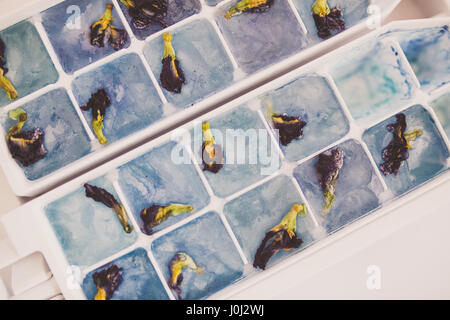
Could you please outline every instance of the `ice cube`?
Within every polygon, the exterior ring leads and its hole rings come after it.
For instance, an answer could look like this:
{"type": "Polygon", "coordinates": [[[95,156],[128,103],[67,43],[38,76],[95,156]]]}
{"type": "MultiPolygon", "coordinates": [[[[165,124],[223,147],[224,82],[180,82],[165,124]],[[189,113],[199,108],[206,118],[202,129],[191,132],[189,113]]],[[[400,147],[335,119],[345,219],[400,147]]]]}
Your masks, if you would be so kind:
{"type": "MultiPolygon", "coordinates": [[[[257,250],[268,231],[278,225],[294,204],[303,202],[291,178],[284,175],[280,175],[275,178],[227,203],[224,208],[224,213],[248,260],[252,264],[257,250]]],[[[281,259],[308,246],[311,242],[315,240],[311,231],[315,227],[310,216],[311,212],[307,212],[307,217],[297,217],[297,227],[296,235],[304,241],[298,249],[294,249],[287,251],[281,250],[270,259],[268,265],[269,267],[281,259]]]]}
{"type": "MultiPolygon", "coordinates": [[[[428,112],[421,105],[416,105],[402,112],[406,117],[406,121],[407,125],[406,132],[418,129],[422,130],[422,134],[410,143],[409,157],[400,168],[397,176],[392,174],[384,177],[385,182],[388,186],[396,195],[400,195],[416,187],[429,180],[448,169],[447,162],[449,155],[446,145],[439,133],[433,120],[428,112]]],[[[369,129],[364,133],[363,138],[367,145],[377,165],[382,164],[382,151],[389,144],[392,139],[392,133],[385,128],[389,124],[396,123],[396,118],[392,117],[369,129]]]]}
{"type": "MultiPolygon", "coordinates": [[[[110,208],[101,203],[97,202],[91,198],[87,198],[85,194],[85,188],[81,187],[57,200],[50,203],[45,207],[45,213],[65,254],[69,264],[82,268],[90,266],[132,245],[136,241],[137,237],[136,232],[126,233],[123,228],[115,212],[110,208]]],[[[88,183],[90,184],[105,189],[120,201],[110,181],[102,177],[88,183]]]]}
{"type": "MultiPolygon", "coordinates": [[[[5,53],[6,63],[5,67],[9,70],[5,76],[9,79],[17,91],[19,98],[23,97],[48,85],[54,83],[58,80],[58,74],[44,45],[38,33],[33,25],[27,21],[22,21],[0,32],[0,37],[6,45],[6,51],[5,53]]],[[[3,90],[0,89],[0,107],[5,105],[11,102],[3,90]]]]}
{"type": "MultiPolygon", "coordinates": [[[[166,15],[162,19],[166,25],[170,26],[195,14],[199,13],[201,10],[201,5],[199,0],[167,0],[168,4],[167,11],[166,15]]],[[[142,29],[138,29],[133,25],[131,16],[129,15],[128,10],[124,4],[120,1],[120,6],[133,32],[138,39],[142,40],[150,35],[159,31],[163,29],[163,27],[160,23],[152,21],[148,27],[142,29]]]]}
{"type": "MultiPolygon", "coordinates": [[[[172,142],[156,148],[119,168],[119,183],[124,193],[133,215],[143,231],[143,223],[140,217],[140,211],[154,204],[167,205],[174,203],[192,205],[195,211],[199,211],[209,203],[209,197],[192,163],[178,164],[172,158],[172,153],[176,148],[177,144],[172,142]]],[[[178,216],[169,218],[158,226],[152,229],[156,232],[181,220],[189,217],[190,213],[183,213],[178,216]]]]}
{"type": "Polygon", "coordinates": [[[450,139],[450,93],[447,93],[432,102],[431,105],[435,111],[439,120],[443,127],[448,138],[450,139]]]}
{"type": "Polygon", "coordinates": [[[170,278],[169,265],[172,258],[178,253],[183,252],[188,254],[195,262],[199,266],[205,269],[204,274],[197,274],[194,270],[188,269],[182,269],[183,279],[181,286],[182,293],[181,294],[183,299],[188,300],[204,298],[218,291],[241,278],[244,266],[243,262],[236,248],[217,213],[210,212],[171,232],[155,240],[152,244],[151,249],[159,266],[163,273],[167,282],[170,278]]]}
{"type": "MultiPolygon", "coordinates": [[[[162,104],[157,92],[138,55],[133,53],[124,55],[106,64],[79,76],[73,81],[72,86],[74,94],[78,102],[79,106],[85,105],[89,100],[92,94],[101,88],[105,89],[111,101],[111,106],[106,109],[106,114],[103,123],[103,132],[109,143],[116,141],[120,139],[147,127],[163,117],[162,104]]],[[[86,120],[90,125],[92,118],[92,111],[82,111],[86,120]]]]}
{"type": "Polygon", "coordinates": [[[122,269],[122,281],[112,296],[110,300],[168,300],[169,298],[155,270],[148,257],[146,250],[142,248],[139,248],[87,274],[83,281],[82,287],[87,299],[92,300],[97,293],[97,289],[95,285],[92,277],[94,273],[108,268],[113,264],[122,269]]]}
{"type": "MultiPolygon", "coordinates": [[[[343,137],[349,130],[349,124],[338,101],[327,80],[320,76],[311,74],[302,76],[295,80],[260,97],[261,103],[261,110],[265,116],[267,113],[267,104],[272,105],[273,112],[299,117],[307,123],[303,130],[303,136],[299,139],[294,140],[286,146],[280,145],[288,160],[293,161],[299,160],[325,147],[335,141],[343,137]]],[[[268,118],[271,127],[273,122],[268,118]]]]}
{"type": "MultiPolygon", "coordinates": [[[[73,105],[64,89],[56,89],[45,94],[21,106],[27,113],[28,118],[23,128],[24,132],[38,127],[44,131],[44,146],[47,151],[46,157],[27,167],[22,167],[25,175],[29,180],[35,180],[45,176],[77,160],[90,153],[91,149],[90,141],[77,114],[73,105]]],[[[8,117],[3,123],[3,127],[6,131],[17,122],[8,117]]]]}
{"type": "MultiPolygon", "coordinates": [[[[202,99],[219,91],[229,86],[233,80],[233,66],[213,27],[207,20],[196,20],[171,32],[173,36],[172,42],[176,55],[187,82],[182,86],[182,90],[180,94],[170,92],[164,89],[163,90],[166,97],[169,102],[181,108],[188,107],[202,99]]],[[[152,69],[158,80],[161,73],[162,67],[161,61],[163,56],[163,40],[159,37],[148,43],[144,49],[144,54],[152,69]]]]}
{"type": "Polygon", "coordinates": [[[308,42],[295,15],[287,1],[274,1],[274,3],[267,11],[258,13],[245,13],[235,16],[228,20],[224,16],[226,12],[230,9],[234,2],[221,6],[218,11],[215,19],[229,47],[241,68],[248,74],[252,74],[264,67],[266,67],[298,52],[307,46],[308,42]]]}
{"type": "Polygon", "coordinates": [[[351,113],[355,120],[360,122],[371,121],[382,118],[392,112],[392,108],[398,108],[407,103],[412,97],[417,86],[413,75],[408,72],[407,66],[407,62],[401,58],[401,54],[393,43],[382,41],[373,43],[365,43],[344,53],[339,61],[339,64],[331,68],[331,73],[351,113]]]}
{"type": "Polygon", "coordinates": [[[297,167],[293,173],[298,182],[314,212],[319,218],[320,223],[331,233],[339,229],[365,215],[380,206],[379,196],[384,192],[383,187],[368,157],[360,143],[355,140],[349,140],[337,146],[342,150],[344,155],[343,166],[338,175],[334,201],[330,210],[326,216],[322,214],[323,210],[324,200],[323,193],[318,179],[316,167],[318,157],[309,160],[297,167]]]}
{"type": "MultiPolygon", "coordinates": [[[[90,29],[91,25],[100,19],[104,13],[109,0],[68,0],[46,10],[41,13],[42,23],[46,31],[54,49],[65,72],[71,74],[77,70],[105,57],[116,51],[105,41],[104,47],[99,47],[91,45],[90,40],[90,29]]],[[[123,30],[125,29],[117,13],[116,7],[112,11],[114,20],[112,24],[115,27],[123,30]]],[[[130,45],[129,34],[125,48],[130,45]]]]}

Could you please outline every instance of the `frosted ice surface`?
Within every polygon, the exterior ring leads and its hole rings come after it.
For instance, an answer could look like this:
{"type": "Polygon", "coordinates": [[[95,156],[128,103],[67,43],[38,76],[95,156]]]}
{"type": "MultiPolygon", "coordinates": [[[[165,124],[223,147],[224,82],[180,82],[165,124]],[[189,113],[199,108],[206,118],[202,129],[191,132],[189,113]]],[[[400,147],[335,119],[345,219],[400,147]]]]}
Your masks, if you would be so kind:
{"type": "Polygon", "coordinates": [[[273,111],[279,114],[286,114],[290,116],[299,116],[308,123],[303,129],[303,135],[300,139],[294,140],[287,146],[280,145],[288,159],[292,161],[297,161],[325,147],[335,141],[343,137],[349,131],[349,124],[338,101],[327,80],[321,76],[313,75],[305,75],[277,89],[271,91],[260,97],[261,101],[261,110],[265,116],[267,113],[267,101],[273,105],[273,111]]]}
{"type": "Polygon", "coordinates": [[[206,0],[206,2],[205,0],[206,4],[210,6],[214,6],[218,4],[224,0],[206,0]]]}
{"type": "MultiPolygon", "coordinates": [[[[327,0],[330,9],[336,7],[340,9],[343,15],[343,17],[347,29],[355,25],[368,16],[367,9],[370,4],[371,0],[327,0]]],[[[312,14],[312,7],[315,1],[316,0],[292,0],[299,13],[308,32],[308,38],[313,42],[324,41],[319,37],[317,35],[317,31],[312,14]]],[[[332,33],[336,34],[337,32],[332,33]]]]}
{"type": "Polygon", "coordinates": [[[450,93],[448,93],[443,95],[431,103],[432,106],[436,113],[439,120],[443,127],[448,138],[450,139],[450,93]]]}
{"type": "MultiPolygon", "coordinates": [[[[200,12],[201,10],[201,5],[199,0],[168,0],[168,4],[167,13],[163,20],[169,26],[174,24],[191,16],[200,12]]],[[[125,5],[119,1],[122,10],[128,22],[131,27],[133,32],[138,39],[144,39],[150,35],[159,31],[164,28],[158,23],[152,22],[150,26],[144,29],[139,30],[135,28],[131,22],[131,18],[125,5]]]]}
{"type": "MultiPolygon", "coordinates": [[[[397,176],[389,175],[384,177],[387,185],[396,195],[400,195],[416,187],[448,169],[447,162],[449,153],[445,144],[437,129],[435,124],[429,113],[421,105],[416,105],[403,112],[406,116],[406,121],[407,125],[406,132],[418,129],[422,130],[423,134],[410,144],[412,148],[409,151],[409,157],[402,165],[397,176]]],[[[381,157],[383,149],[389,144],[392,139],[392,133],[386,129],[386,125],[397,122],[394,116],[384,121],[369,129],[364,133],[363,138],[368,146],[375,161],[378,165],[383,162],[381,157]]]]}
{"type": "MultiPolygon", "coordinates": [[[[72,84],[73,91],[79,105],[82,106],[88,102],[92,94],[101,88],[105,89],[111,101],[111,106],[106,109],[106,114],[103,123],[103,132],[109,143],[113,142],[145,128],[149,126],[163,117],[162,104],[157,92],[138,55],[133,53],[124,55],[108,63],[77,77],[72,84]]],[[[87,122],[91,125],[92,111],[82,111],[87,122]]]]}
{"type": "Polygon", "coordinates": [[[392,112],[392,109],[399,108],[407,103],[412,97],[417,86],[412,75],[407,72],[407,65],[394,45],[388,42],[376,42],[375,44],[367,43],[351,49],[351,52],[347,51],[339,58],[339,63],[330,70],[338,88],[342,95],[353,117],[358,121],[369,121],[380,119],[392,112]]]}
{"type": "Polygon", "coordinates": [[[95,297],[97,290],[92,277],[94,273],[107,269],[113,264],[123,269],[122,274],[123,280],[114,293],[111,300],[168,300],[169,298],[155,270],[148,257],[146,250],[142,248],[139,248],[89,273],[84,279],[82,287],[87,299],[91,300],[95,297]]]}
{"type": "Polygon", "coordinates": [[[224,15],[234,3],[230,3],[220,7],[215,19],[224,37],[239,65],[247,74],[252,74],[264,67],[268,66],[296,53],[307,46],[308,42],[294,13],[287,1],[275,1],[273,5],[267,11],[260,13],[246,13],[233,17],[228,20],[224,18],[224,15]]]}
{"type": "MultiPolygon", "coordinates": [[[[246,256],[250,263],[253,263],[255,254],[265,235],[268,231],[280,223],[283,218],[289,211],[294,203],[304,203],[291,178],[281,175],[227,203],[224,208],[224,213],[246,256]]],[[[297,235],[304,241],[299,249],[294,249],[287,251],[281,250],[269,260],[269,267],[284,257],[303,249],[315,239],[311,231],[314,227],[310,216],[311,212],[307,212],[307,217],[297,217],[297,235]]]]}
{"type": "MultiPolygon", "coordinates": [[[[35,180],[45,176],[77,160],[90,153],[91,148],[90,141],[76,112],[73,105],[64,89],[56,89],[45,94],[36,99],[21,106],[27,113],[28,119],[22,130],[32,130],[35,128],[41,128],[44,132],[44,144],[47,154],[44,158],[33,164],[27,167],[21,166],[27,179],[31,180],[35,180]]],[[[17,122],[8,117],[2,124],[6,132],[17,122]]]]}
{"type": "MultiPolygon", "coordinates": [[[[211,130],[217,144],[221,145],[224,151],[225,163],[222,169],[218,173],[214,173],[207,171],[203,171],[215,194],[221,197],[226,197],[260,180],[277,171],[280,166],[280,161],[278,150],[272,141],[270,136],[265,129],[263,122],[256,111],[250,110],[245,106],[241,106],[215,118],[209,119],[211,130]]],[[[198,123],[193,131],[192,149],[197,159],[196,159],[201,165],[201,158],[202,136],[201,123],[198,123]]]]}
{"type": "MultiPolygon", "coordinates": [[[[114,211],[103,204],[85,196],[85,188],[81,187],[73,192],[59,199],[48,204],[45,208],[46,215],[65,254],[69,264],[81,267],[87,267],[104,259],[132,245],[137,240],[137,234],[134,230],[129,234],[125,232],[117,216],[114,211]]],[[[88,183],[105,189],[112,194],[119,201],[120,201],[110,181],[102,177],[88,183]]]]}
{"type": "Polygon", "coordinates": [[[323,216],[322,209],[324,202],[322,191],[317,177],[316,164],[319,157],[315,157],[302,164],[295,169],[294,174],[309,203],[320,222],[327,230],[330,233],[335,231],[377,208],[380,204],[379,196],[383,191],[383,187],[367,155],[361,145],[356,140],[349,140],[337,146],[343,150],[344,156],[344,163],[338,177],[334,203],[327,216],[323,216]]]}
{"type": "MultiPolygon", "coordinates": [[[[192,205],[194,206],[194,212],[203,209],[209,202],[209,197],[192,163],[182,164],[178,164],[171,158],[173,150],[176,150],[176,143],[172,142],[156,148],[119,168],[119,182],[122,189],[133,214],[142,229],[142,221],[140,217],[141,210],[154,204],[165,205],[172,203],[178,203],[192,205]]],[[[176,217],[170,217],[161,224],[153,229],[155,232],[173,224],[189,216],[190,213],[183,213],[176,217]]]]}
{"type": "Polygon", "coordinates": [[[410,31],[403,31],[395,30],[387,34],[392,35],[399,41],[402,48],[424,90],[431,91],[445,85],[450,82],[450,34],[448,24],[444,26],[410,31]]]}
{"type": "MultiPolygon", "coordinates": [[[[23,97],[48,85],[54,83],[58,80],[58,74],[40,37],[34,26],[29,21],[22,21],[0,32],[0,37],[4,42],[6,46],[5,59],[6,57],[6,66],[9,70],[6,76],[12,83],[18,92],[19,98],[23,97]]],[[[11,102],[3,90],[0,89],[0,106],[3,106],[11,102]]]]}
{"type": "Polygon", "coordinates": [[[213,212],[209,212],[201,217],[192,221],[185,225],[155,240],[152,244],[152,251],[158,264],[164,275],[167,282],[170,278],[169,265],[170,261],[177,253],[182,252],[186,253],[191,256],[196,263],[201,267],[205,268],[205,272],[200,275],[190,269],[183,269],[183,281],[181,285],[182,294],[182,298],[186,300],[204,298],[220,290],[241,278],[244,266],[236,248],[233,243],[217,213],[213,212]]]}
{"type": "MultiPolygon", "coordinates": [[[[108,0],[68,0],[48,9],[41,13],[42,23],[46,31],[54,49],[65,72],[71,74],[73,72],[115,52],[115,51],[105,40],[105,46],[101,48],[90,44],[90,26],[98,20],[104,14],[107,4],[112,2],[108,0]]],[[[125,29],[114,7],[112,11],[114,20],[113,26],[120,29],[125,29]]],[[[129,34],[125,48],[130,45],[129,34]]]]}
{"type": "MultiPolygon", "coordinates": [[[[227,87],[232,83],[234,70],[231,62],[217,34],[210,23],[206,20],[196,20],[171,32],[173,39],[172,43],[178,60],[185,76],[187,82],[183,85],[181,94],[176,94],[163,89],[165,96],[169,102],[181,108],[188,107],[202,99],[227,87]]],[[[144,54],[151,67],[151,68],[158,80],[162,69],[163,43],[162,37],[157,37],[146,45],[144,49],[144,54]]]]}

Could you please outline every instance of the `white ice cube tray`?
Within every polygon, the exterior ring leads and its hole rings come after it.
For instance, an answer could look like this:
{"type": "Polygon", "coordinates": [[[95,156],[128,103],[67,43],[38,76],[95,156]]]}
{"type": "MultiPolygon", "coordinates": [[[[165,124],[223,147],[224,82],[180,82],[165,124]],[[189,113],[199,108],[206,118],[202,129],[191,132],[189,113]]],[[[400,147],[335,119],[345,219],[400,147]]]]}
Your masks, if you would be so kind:
{"type": "MultiPolygon", "coordinates": [[[[110,180],[121,202],[125,205],[137,235],[136,242],[108,257],[83,268],[80,281],[90,272],[138,248],[147,250],[150,261],[155,268],[158,277],[171,299],[175,297],[167,285],[165,270],[167,266],[159,262],[152,249],[152,245],[156,240],[164,241],[164,236],[173,234],[212,211],[218,214],[233,244],[229,249],[235,251],[242,259],[243,271],[241,280],[218,293],[215,297],[226,298],[262,280],[272,274],[271,270],[280,270],[318,250],[322,246],[348,234],[376,219],[409,202],[437,186],[448,184],[450,177],[448,170],[450,143],[438,118],[429,103],[450,90],[448,83],[437,89],[429,87],[424,91],[401,47],[397,41],[398,31],[413,31],[431,28],[440,28],[450,23],[450,18],[395,22],[318,59],[242,96],[223,106],[183,125],[180,129],[191,130],[203,121],[214,121],[246,104],[246,110],[254,111],[266,128],[282,159],[281,169],[229,195],[217,196],[217,190],[212,187],[206,174],[194,160],[194,166],[210,199],[209,205],[188,215],[150,236],[143,234],[139,227],[139,222],[131,212],[130,205],[131,199],[127,198],[118,180],[119,175],[113,173],[121,166],[156,148],[169,142],[174,138],[174,132],[170,132],[91,171],[33,200],[2,218],[13,253],[0,259],[0,268],[36,251],[42,252],[61,289],[64,297],[71,299],[82,299],[86,298],[81,289],[73,287],[66,270],[71,270],[68,261],[51,224],[46,216],[45,207],[55,201],[82,187],[85,183],[102,176],[110,180]],[[317,75],[326,79],[335,95],[349,124],[349,131],[342,137],[336,137],[336,141],[297,161],[287,161],[262,111],[264,99],[268,93],[278,89],[305,75],[317,75]],[[269,269],[265,271],[255,271],[251,266],[253,257],[245,253],[246,244],[241,242],[223,209],[228,203],[284,175],[292,182],[298,195],[298,201],[306,204],[308,211],[307,218],[297,218],[299,236],[310,234],[312,238],[308,245],[292,252],[281,259],[274,257],[276,266],[269,265],[269,269]],[[351,139],[357,141],[362,147],[372,167],[375,179],[381,181],[380,206],[349,219],[346,224],[328,232],[324,229],[326,219],[312,205],[309,197],[293,175],[295,168],[306,163],[321,153],[351,139]],[[437,138],[442,140],[443,151],[447,157],[442,169],[423,183],[397,195],[393,195],[389,185],[378,169],[378,164],[362,137],[364,130],[374,126],[400,112],[404,112],[418,104],[422,105],[436,127],[437,138]],[[330,72],[342,62],[344,57],[349,57],[349,52],[356,52],[370,42],[380,41],[381,45],[393,49],[393,53],[406,68],[404,70],[412,80],[414,88],[410,97],[405,98],[404,103],[383,111],[365,120],[355,121],[330,72]]],[[[195,157],[196,150],[192,150],[188,144],[187,149],[190,157],[195,157]]],[[[286,212],[276,212],[277,220],[281,219],[286,212]]],[[[257,236],[262,239],[267,229],[257,236]]],[[[409,153],[421,152],[413,148],[409,153]]],[[[206,296],[215,293],[210,291],[206,296]]],[[[274,105],[275,112],[278,106],[274,105]]]]}

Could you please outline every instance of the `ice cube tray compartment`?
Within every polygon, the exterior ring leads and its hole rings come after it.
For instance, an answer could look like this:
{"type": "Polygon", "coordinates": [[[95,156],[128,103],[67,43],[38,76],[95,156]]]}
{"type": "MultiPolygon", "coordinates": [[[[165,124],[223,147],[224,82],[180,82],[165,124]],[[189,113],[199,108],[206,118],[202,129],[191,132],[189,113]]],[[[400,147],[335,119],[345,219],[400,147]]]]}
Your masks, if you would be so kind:
{"type": "MultiPolygon", "coordinates": [[[[236,1],[168,0],[167,28],[163,30],[160,24],[153,21],[148,29],[136,29],[125,5],[117,0],[110,1],[114,6],[112,11],[115,27],[126,30],[128,38],[125,46],[117,52],[107,44],[102,48],[91,46],[89,42],[89,26],[103,15],[107,0],[66,0],[25,21],[2,31],[7,45],[7,58],[11,79],[19,91],[19,100],[10,103],[4,94],[0,94],[0,105],[6,106],[0,111],[6,115],[8,111],[25,104],[56,88],[65,89],[77,113],[72,122],[81,121],[86,132],[79,135],[89,137],[92,147],[89,154],[74,153],[69,161],[63,161],[58,165],[44,167],[38,179],[31,179],[11,157],[4,146],[2,166],[15,193],[19,195],[31,196],[41,193],[67,178],[129,148],[191,116],[193,111],[198,112],[220,102],[270,76],[279,69],[286,69],[334,40],[325,41],[320,46],[308,36],[317,32],[315,26],[306,27],[292,0],[276,1],[268,12],[238,15],[227,21],[223,15],[236,1]],[[167,31],[173,34],[175,51],[186,76],[186,83],[181,94],[174,94],[161,87],[159,78],[163,45],[161,35],[167,31]],[[79,109],[93,92],[104,85],[113,101],[106,115],[104,126],[105,136],[110,139],[108,145],[100,147],[92,131],[90,114],[79,109]],[[26,43],[18,37],[24,28],[30,29],[31,46],[23,48],[26,43]],[[17,57],[32,61],[33,65],[16,63],[17,57]],[[19,77],[29,71],[32,77],[19,77]]],[[[353,6],[360,8],[367,7],[368,1],[352,1],[350,5],[339,4],[349,15],[350,28],[354,23],[353,6]]],[[[399,2],[388,3],[382,0],[373,1],[388,13],[399,2]]]]}
{"type": "MultiPolygon", "coordinates": [[[[393,37],[385,37],[386,29],[410,28],[411,22],[401,22],[369,35],[269,83],[154,140],[30,202],[4,219],[7,228],[25,211],[43,227],[35,231],[50,233],[40,245],[52,256],[56,256],[60,266],[67,266],[70,254],[58,229],[51,226],[74,207],[49,214],[49,209],[60,203],[69,204],[64,198],[74,194],[82,195],[79,205],[97,205],[94,201],[81,194],[83,182],[90,181],[112,185],[112,189],[126,209],[137,237],[126,246],[114,248],[109,258],[93,252],[89,265],[84,265],[82,271],[83,291],[69,291],[73,298],[93,297],[91,272],[132,255],[138,248],[154,269],[150,283],[158,283],[166,290],[158,298],[177,298],[168,285],[168,263],[175,253],[184,251],[192,256],[199,265],[206,267],[206,276],[186,270],[182,290],[183,298],[208,298],[227,286],[229,290],[264,272],[251,267],[255,253],[266,232],[279,223],[293,203],[304,203],[307,209],[306,217],[297,217],[297,235],[304,240],[299,249],[278,253],[269,261],[268,268],[283,264],[306,251],[322,240],[347,229],[349,225],[365,216],[388,211],[405,197],[412,197],[448,179],[450,143],[436,109],[436,101],[444,100],[450,89],[445,86],[431,93],[421,86],[400,46],[393,37]],[[376,109],[371,120],[357,121],[352,112],[333,75],[343,56],[347,57],[351,51],[365,46],[370,39],[378,39],[395,58],[396,63],[402,64],[417,86],[408,99],[387,110],[376,109]],[[203,171],[198,155],[201,147],[201,131],[199,127],[202,121],[209,121],[213,134],[218,137],[216,142],[226,144],[220,133],[226,128],[241,129],[240,135],[245,138],[245,131],[251,127],[259,129],[270,137],[262,144],[264,152],[269,146],[279,162],[279,170],[262,173],[260,166],[255,172],[246,165],[242,166],[243,181],[232,181],[226,175],[228,163],[216,175],[203,171]],[[302,143],[309,152],[304,154],[288,153],[281,146],[265,114],[268,100],[272,103],[274,112],[291,112],[310,120],[317,131],[330,132],[321,147],[308,140],[307,124],[302,138],[291,143],[302,143]],[[400,112],[406,114],[407,130],[421,129],[424,133],[411,143],[410,158],[405,161],[397,178],[383,176],[379,169],[381,151],[390,141],[386,125],[393,122],[393,116],[400,112]],[[344,151],[344,165],[339,174],[334,205],[326,217],[322,213],[323,197],[314,169],[318,155],[338,147],[344,151]],[[198,210],[175,217],[170,217],[158,227],[152,235],[145,235],[140,228],[139,210],[155,202],[163,204],[176,201],[198,206],[198,210]],[[176,170],[169,157],[178,161],[189,160],[182,170],[176,170]],[[224,245],[217,248],[216,237],[224,245]],[[318,105],[317,111],[311,107],[316,100],[318,105]],[[183,190],[191,190],[184,197],[183,190]],[[336,122],[334,128],[329,122],[336,122]]],[[[98,228],[95,221],[77,220],[71,230],[75,233],[98,228]]],[[[417,29],[435,28],[450,23],[448,18],[417,22],[417,29]]],[[[261,141],[244,139],[245,155],[253,148],[252,141],[259,146],[261,141]]],[[[114,212],[103,206],[112,222],[120,227],[114,212]]],[[[136,298],[124,288],[119,297],[136,298]]],[[[225,160],[230,155],[225,148],[225,160]]],[[[355,59],[356,64],[364,59],[355,59]]]]}

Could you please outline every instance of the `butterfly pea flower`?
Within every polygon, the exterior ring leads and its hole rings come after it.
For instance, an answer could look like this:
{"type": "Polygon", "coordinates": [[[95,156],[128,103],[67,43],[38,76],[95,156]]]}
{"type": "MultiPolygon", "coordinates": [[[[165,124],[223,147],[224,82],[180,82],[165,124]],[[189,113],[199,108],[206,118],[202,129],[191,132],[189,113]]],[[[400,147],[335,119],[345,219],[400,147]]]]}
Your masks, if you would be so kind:
{"type": "Polygon", "coordinates": [[[91,45],[100,47],[104,47],[105,37],[107,37],[109,45],[115,50],[119,50],[124,47],[127,41],[127,34],[125,30],[114,27],[112,24],[114,20],[112,13],[113,5],[107,3],[105,12],[101,18],[90,26],[90,31],[91,29],[90,38],[91,45]]]}
{"type": "Polygon", "coordinates": [[[106,113],[106,109],[111,105],[110,99],[106,91],[102,88],[93,94],[86,105],[79,107],[84,111],[92,110],[92,120],[91,122],[93,130],[100,144],[107,144],[107,138],[103,134],[103,121],[106,113]]]}
{"type": "Polygon", "coordinates": [[[227,19],[231,19],[231,17],[247,12],[253,13],[262,12],[263,12],[267,10],[273,5],[274,1],[275,0],[241,0],[227,11],[224,17],[227,19]]]}
{"type": "Polygon", "coordinates": [[[168,2],[167,0],[121,0],[122,3],[127,7],[129,15],[131,16],[133,26],[137,29],[144,29],[150,26],[153,21],[159,24],[164,28],[168,26],[164,20],[164,18],[167,14],[168,2]]]}
{"type": "Polygon", "coordinates": [[[202,129],[203,139],[202,148],[201,152],[202,158],[203,171],[209,171],[213,173],[217,173],[223,167],[224,161],[224,156],[223,151],[221,146],[215,143],[215,140],[210,128],[210,125],[208,121],[202,123],[202,129]]]}
{"type": "Polygon", "coordinates": [[[297,216],[301,217],[306,216],[306,207],[302,204],[294,204],[289,211],[283,218],[280,223],[267,232],[255,255],[253,266],[256,268],[265,269],[268,262],[279,250],[290,250],[295,248],[299,248],[303,241],[296,235],[296,224],[297,216]]]}
{"type": "Polygon", "coordinates": [[[318,36],[323,39],[330,37],[332,31],[341,31],[346,29],[345,22],[342,18],[342,14],[341,10],[336,7],[330,9],[328,5],[326,0],[316,0],[312,7],[312,13],[315,24],[318,30],[318,36]]]}
{"type": "Polygon", "coordinates": [[[174,49],[172,45],[172,41],[173,37],[170,33],[165,33],[161,36],[164,42],[164,54],[162,60],[162,70],[160,76],[160,80],[163,88],[174,93],[181,93],[182,85],[186,82],[185,77],[178,60],[176,57],[174,49]]]}
{"type": "Polygon", "coordinates": [[[47,153],[43,144],[44,138],[44,133],[39,127],[29,131],[22,131],[23,127],[27,120],[27,114],[22,108],[18,108],[9,112],[10,118],[18,122],[10,128],[6,137],[8,148],[13,158],[20,162],[25,167],[35,163],[45,157],[47,153]]]}
{"type": "Polygon", "coordinates": [[[16,90],[11,82],[6,76],[8,69],[6,66],[6,58],[5,56],[6,46],[2,39],[0,37],[0,88],[3,89],[10,100],[14,100],[18,98],[18,94],[16,90]]]}
{"type": "Polygon", "coordinates": [[[380,164],[380,169],[384,175],[394,174],[396,176],[403,162],[409,158],[409,150],[411,148],[410,142],[414,141],[419,136],[423,134],[422,130],[418,129],[406,133],[406,116],[402,113],[396,114],[396,123],[390,124],[386,127],[388,131],[392,132],[392,139],[386,148],[382,149],[382,158],[384,162],[380,164]]]}
{"type": "Polygon", "coordinates": [[[110,300],[117,289],[123,280],[122,273],[123,275],[123,269],[114,264],[109,267],[101,271],[94,273],[92,277],[97,289],[97,293],[93,300],[110,300]]]}
{"type": "Polygon", "coordinates": [[[175,291],[179,300],[182,300],[181,293],[182,293],[181,286],[183,279],[183,269],[191,269],[197,272],[197,274],[202,274],[206,271],[203,267],[199,267],[195,262],[192,257],[185,253],[181,252],[176,254],[169,263],[170,279],[168,284],[171,289],[175,291]]]}
{"type": "Polygon", "coordinates": [[[183,213],[188,212],[192,212],[194,208],[190,205],[176,204],[170,204],[166,206],[162,206],[157,204],[154,204],[149,207],[144,209],[140,212],[141,220],[142,218],[145,233],[149,235],[153,233],[153,228],[166,220],[171,216],[177,216],[183,213]]]}
{"type": "Polygon", "coordinates": [[[317,175],[323,194],[324,200],[324,204],[322,210],[324,216],[328,214],[332,207],[335,197],[335,192],[339,173],[342,168],[344,161],[344,154],[341,148],[337,147],[329,154],[323,153],[319,155],[318,160],[316,164],[316,169],[317,175]]]}
{"type": "Polygon", "coordinates": [[[118,202],[114,196],[103,188],[97,187],[87,183],[84,184],[86,197],[91,198],[95,201],[103,204],[109,208],[113,209],[117,216],[123,228],[126,233],[130,233],[133,229],[128,220],[128,217],[125,209],[122,204],[118,202]]]}

